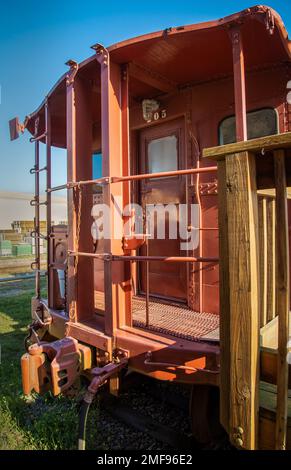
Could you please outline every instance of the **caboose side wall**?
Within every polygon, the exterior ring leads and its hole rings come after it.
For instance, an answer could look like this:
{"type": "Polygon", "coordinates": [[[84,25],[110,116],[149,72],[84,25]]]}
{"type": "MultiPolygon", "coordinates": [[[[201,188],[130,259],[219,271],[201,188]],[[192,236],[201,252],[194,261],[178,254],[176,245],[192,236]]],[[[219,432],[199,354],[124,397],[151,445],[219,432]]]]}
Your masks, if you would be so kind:
{"type": "MultiPolygon", "coordinates": [[[[138,144],[139,133],[142,129],[157,127],[165,122],[170,122],[178,118],[183,118],[185,127],[185,148],[187,168],[197,167],[198,158],[197,147],[191,139],[191,135],[197,139],[201,153],[204,148],[218,145],[218,132],[220,122],[225,118],[234,114],[234,87],[233,78],[229,77],[183,88],[175,93],[157,97],[166,112],[166,118],[150,123],[145,122],[143,118],[141,102],[130,106],[129,113],[131,174],[137,174],[138,144]]],[[[286,85],[288,80],[290,67],[286,64],[278,64],[264,69],[250,71],[246,73],[246,89],[247,111],[268,107],[276,109],[278,116],[278,131],[283,132],[289,129],[288,115],[286,111],[286,98],[287,92],[286,85]]],[[[189,272],[187,290],[188,305],[195,310],[219,313],[218,276],[218,265],[209,265],[203,263],[192,271],[187,265],[189,272]],[[201,292],[200,283],[203,287],[201,292]]],[[[200,198],[203,216],[203,226],[207,228],[217,228],[217,198],[216,194],[208,195],[204,193],[200,198]]],[[[201,235],[202,255],[206,256],[217,257],[218,251],[218,233],[213,230],[204,230],[201,235]]],[[[95,121],[92,125],[92,152],[100,150],[101,146],[100,128],[95,121]]],[[[95,260],[95,285],[102,291],[103,277],[103,262],[95,260]]],[[[190,184],[188,189],[191,202],[197,203],[196,192],[196,185],[197,177],[187,178],[190,184]]],[[[216,180],[216,176],[212,173],[208,175],[201,174],[199,178],[201,184],[216,180]]],[[[137,286],[137,267],[132,263],[132,273],[134,281],[134,286],[137,286]]],[[[88,266],[88,260],[84,260],[84,269],[88,266]]],[[[193,255],[199,256],[199,248],[193,255]]],[[[137,202],[138,194],[132,196],[137,202]]],[[[138,185],[132,185],[136,190],[138,185]]],[[[83,82],[82,77],[77,80],[83,82]]],[[[88,90],[90,102],[90,91],[88,90]]],[[[90,225],[90,220],[86,225],[90,225]]],[[[89,213],[87,217],[91,218],[89,213]]]]}
{"type": "MultiPolygon", "coordinates": [[[[131,107],[129,112],[130,124],[130,136],[131,150],[130,154],[132,175],[138,173],[137,165],[139,132],[143,129],[159,125],[166,121],[170,121],[183,117],[185,128],[185,147],[187,168],[192,168],[197,166],[199,159],[197,147],[191,139],[191,134],[195,136],[199,144],[200,152],[205,148],[218,145],[219,125],[223,119],[234,114],[234,87],[232,78],[225,78],[185,88],[174,94],[158,98],[161,103],[161,107],[166,110],[166,118],[150,123],[145,122],[142,115],[142,108],[140,104],[131,107]]],[[[288,74],[289,69],[288,65],[279,65],[264,69],[247,72],[246,77],[247,112],[263,108],[272,108],[276,110],[278,118],[278,132],[288,131],[288,122],[286,114],[286,102],[288,74]]],[[[202,299],[202,310],[219,314],[219,297],[218,286],[219,282],[218,265],[210,264],[202,267],[202,282],[203,288],[202,299]]],[[[203,226],[207,228],[214,228],[218,226],[217,199],[217,194],[205,194],[200,196],[203,219],[203,226]]],[[[196,268],[193,273],[189,272],[188,285],[188,304],[195,310],[201,310],[201,301],[199,285],[200,269],[196,268]]],[[[218,232],[211,230],[204,230],[201,234],[203,249],[202,256],[218,257],[218,232]]],[[[197,204],[195,178],[188,178],[190,199],[197,204]]],[[[199,183],[208,183],[216,180],[216,174],[201,174],[199,183]]],[[[138,195],[136,191],[133,197],[138,201],[138,195]]],[[[134,268],[133,273],[136,281],[137,272],[134,268]]],[[[198,256],[199,248],[192,255],[198,256]]],[[[205,166],[204,160],[200,165],[205,166]]]]}

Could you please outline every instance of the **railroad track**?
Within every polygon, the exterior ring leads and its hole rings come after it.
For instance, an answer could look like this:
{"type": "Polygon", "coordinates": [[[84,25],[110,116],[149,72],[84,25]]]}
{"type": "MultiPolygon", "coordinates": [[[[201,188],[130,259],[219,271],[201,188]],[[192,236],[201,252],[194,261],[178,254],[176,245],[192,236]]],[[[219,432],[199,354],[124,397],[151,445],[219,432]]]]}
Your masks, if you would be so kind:
{"type": "Polygon", "coordinates": [[[147,435],[158,443],[162,444],[162,448],[188,450],[192,450],[201,447],[192,437],[189,421],[189,406],[188,397],[171,389],[176,387],[171,384],[167,384],[163,385],[151,378],[134,373],[130,373],[128,377],[122,382],[121,392],[119,397],[114,397],[104,390],[100,394],[100,409],[114,419],[128,427],[147,435]]]}
{"type": "Polygon", "coordinates": [[[121,421],[127,425],[134,428],[139,431],[149,434],[154,439],[175,449],[188,450],[193,450],[193,448],[198,448],[199,446],[194,440],[191,435],[179,432],[158,422],[150,417],[134,410],[131,407],[120,402],[118,398],[111,397],[107,397],[101,401],[104,405],[106,410],[115,418],[121,421]]]}
{"type": "Polygon", "coordinates": [[[100,395],[100,407],[106,415],[109,415],[118,422],[140,433],[143,433],[156,442],[157,448],[164,449],[172,449],[184,451],[189,451],[205,449],[221,450],[222,449],[229,450],[232,448],[226,435],[218,438],[210,443],[202,445],[193,438],[191,431],[189,413],[189,395],[186,388],[180,385],[167,383],[163,384],[148,377],[133,373],[131,373],[123,383],[120,396],[116,397],[110,395],[104,390],[100,395]]]}

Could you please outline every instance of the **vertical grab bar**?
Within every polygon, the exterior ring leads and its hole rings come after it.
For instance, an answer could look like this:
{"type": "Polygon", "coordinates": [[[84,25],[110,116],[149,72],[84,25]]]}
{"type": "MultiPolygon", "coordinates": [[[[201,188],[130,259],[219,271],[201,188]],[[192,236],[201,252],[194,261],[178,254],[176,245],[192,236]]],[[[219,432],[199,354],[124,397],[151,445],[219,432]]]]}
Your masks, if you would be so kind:
{"type": "Polygon", "coordinates": [[[51,194],[48,190],[51,186],[51,125],[49,103],[47,98],[45,105],[45,115],[46,137],[46,169],[47,173],[46,184],[46,208],[47,230],[47,261],[48,283],[48,303],[49,307],[52,307],[53,300],[52,299],[53,292],[52,285],[53,280],[52,278],[50,266],[51,262],[50,244],[51,226],[51,194]]]}
{"type": "Polygon", "coordinates": [[[40,233],[40,212],[39,199],[40,195],[39,193],[40,189],[39,180],[39,142],[38,139],[35,143],[35,200],[36,202],[35,207],[35,211],[34,228],[36,236],[35,237],[35,264],[37,268],[35,272],[35,293],[38,300],[40,297],[40,237],[39,239],[40,233]]]}

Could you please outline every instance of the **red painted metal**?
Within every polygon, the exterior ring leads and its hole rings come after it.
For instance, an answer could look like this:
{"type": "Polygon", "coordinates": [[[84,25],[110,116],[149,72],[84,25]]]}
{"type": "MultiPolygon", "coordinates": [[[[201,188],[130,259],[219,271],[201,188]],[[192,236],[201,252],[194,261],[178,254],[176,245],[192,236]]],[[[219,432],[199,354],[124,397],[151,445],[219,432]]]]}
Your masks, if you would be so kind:
{"type": "Polygon", "coordinates": [[[91,258],[104,259],[104,261],[119,261],[123,260],[132,261],[151,261],[174,262],[188,262],[192,263],[197,262],[204,262],[208,263],[213,262],[218,262],[219,258],[212,257],[214,258],[201,257],[197,258],[193,257],[185,257],[181,256],[177,257],[169,256],[168,257],[162,256],[141,256],[137,255],[133,256],[125,255],[118,256],[118,255],[103,253],[105,254],[100,254],[80,252],[73,252],[69,251],[68,254],[73,257],[77,257],[81,256],[91,258]]]}
{"type": "Polygon", "coordinates": [[[193,174],[202,173],[207,173],[217,171],[217,166],[211,166],[213,167],[197,168],[187,169],[181,170],[169,171],[153,173],[148,173],[136,175],[131,175],[124,177],[112,177],[111,179],[112,183],[131,181],[137,181],[147,179],[151,179],[165,177],[189,175],[193,174]]]}
{"type": "Polygon", "coordinates": [[[69,388],[80,374],[82,370],[86,369],[91,363],[91,352],[90,348],[78,343],[74,338],[67,337],[60,340],[49,343],[43,342],[39,344],[34,344],[29,347],[29,351],[21,359],[23,375],[23,386],[25,394],[30,394],[33,389],[39,393],[51,389],[54,395],[57,395],[69,388]]]}
{"type": "MultiPolygon", "coordinates": [[[[47,189],[51,187],[51,117],[49,103],[47,99],[45,106],[46,138],[46,188],[47,189]]],[[[49,245],[47,248],[47,259],[48,281],[48,304],[50,308],[53,304],[53,273],[50,267],[51,262],[53,253],[52,254],[49,245]]],[[[51,217],[52,214],[51,209],[51,194],[47,192],[46,195],[46,210],[47,232],[47,238],[48,240],[51,232],[51,226],[52,222],[51,217]]]]}
{"type": "MultiPolygon", "coordinates": [[[[74,79],[78,70],[78,65],[72,65],[66,77],[66,136],[67,158],[67,181],[76,181],[76,145],[75,141],[76,129],[75,90],[74,89],[74,79]]],[[[67,311],[71,320],[75,320],[77,307],[76,303],[75,288],[74,284],[75,280],[75,269],[74,260],[69,258],[68,261],[67,275],[70,280],[67,289],[67,311]]],[[[70,228],[68,235],[68,250],[76,250],[76,211],[74,203],[73,191],[72,189],[67,192],[68,216],[68,225],[70,228]]]]}
{"type": "Polygon", "coordinates": [[[235,25],[230,28],[230,35],[232,44],[233,58],[234,81],[235,101],[236,130],[236,135],[237,141],[242,141],[247,140],[247,129],[246,106],[246,96],[245,73],[244,53],[241,29],[241,25],[235,25]]]}

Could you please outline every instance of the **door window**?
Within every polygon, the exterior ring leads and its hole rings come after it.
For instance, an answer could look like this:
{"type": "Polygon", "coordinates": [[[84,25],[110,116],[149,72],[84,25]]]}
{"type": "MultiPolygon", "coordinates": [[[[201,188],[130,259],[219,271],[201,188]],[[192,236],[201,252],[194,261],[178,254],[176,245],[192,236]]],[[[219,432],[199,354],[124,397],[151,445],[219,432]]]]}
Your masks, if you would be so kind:
{"type": "Polygon", "coordinates": [[[172,135],[160,138],[151,140],[148,144],[147,155],[148,160],[147,165],[149,173],[153,173],[170,171],[174,171],[178,169],[178,140],[176,135],[172,135]]]}

